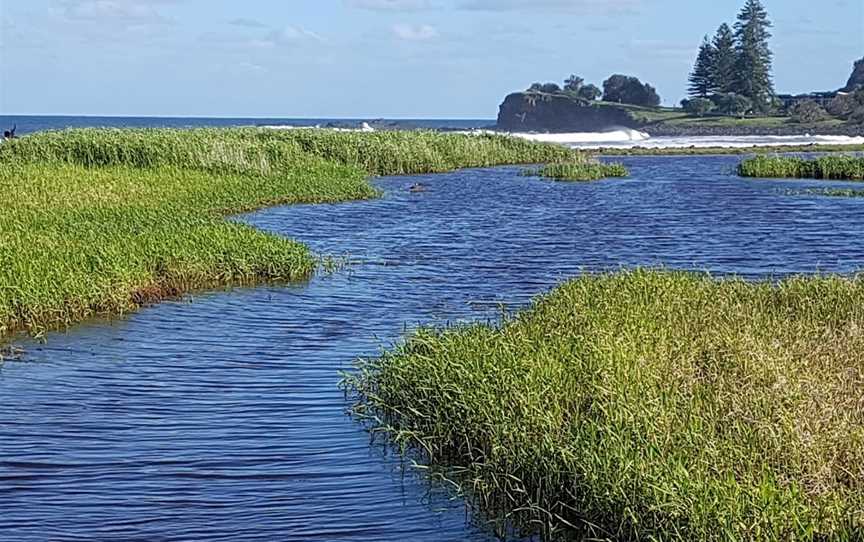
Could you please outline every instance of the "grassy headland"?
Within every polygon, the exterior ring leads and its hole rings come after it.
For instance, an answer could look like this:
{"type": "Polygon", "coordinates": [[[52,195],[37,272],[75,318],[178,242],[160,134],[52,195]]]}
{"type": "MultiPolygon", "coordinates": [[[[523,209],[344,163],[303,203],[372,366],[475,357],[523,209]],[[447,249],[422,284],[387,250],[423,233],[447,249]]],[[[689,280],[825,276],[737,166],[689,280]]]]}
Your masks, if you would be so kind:
{"type": "Polygon", "coordinates": [[[581,160],[576,162],[568,162],[552,163],[542,166],[538,169],[528,169],[521,173],[525,176],[536,176],[565,181],[590,181],[613,177],[625,177],[630,174],[621,163],[605,163],[581,160]]]}
{"type": "Polygon", "coordinates": [[[831,155],[813,159],[785,156],[760,156],[745,160],[738,166],[738,174],[745,177],[770,178],[805,178],[835,180],[849,180],[860,181],[864,180],[864,157],[860,156],[840,155],[831,155]]]}
{"type": "Polygon", "coordinates": [[[682,273],[638,270],[614,275],[588,276],[569,282],[538,300],[531,308],[497,326],[479,324],[442,330],[422,330],[382,358],[361,362],[359,372],[345,383],[358,397],[356,412],[428,463],[441,466],[489,518],[503,518],[528,528],[574,529],[551,538],[584,536],[618,540],[852,540],[864,534],[864,325],[864,278],[792,278],[777,284],[724,280],[682,273]]]}
{"type": "Polygon", "coordinates": [[[647,147],[617,148],[611,147],[605,148],[591,149],[590,153],[607,156],[667,156],[690,155],[728,155],[793,153],[864,152],[864,145],[856,144],[841,145],[821,144],[812,144],[808,145],[789,145],[734,147],[685,147],[653,148],[647,147]]]}
{"type": "Polygon", "coordinates": [[[427,133],[356,133],[309,130],[90,130],[41,133],[0,144],[0,190],[3,194],[4,210],[0,215],[0,340],[19,329],[36,333],[47,328],[63,326],[97,314],[121,314],[146,303],[197,288],[264,281],[298,280],[310,276],[317,262],[304,245],[224,219],[227,215],[279,204],[336,202],[377,196],[366,176],[446,171],[454,168],[578,159],[578,153],[550,145],[541,145],[506,137],[427,133]]]}

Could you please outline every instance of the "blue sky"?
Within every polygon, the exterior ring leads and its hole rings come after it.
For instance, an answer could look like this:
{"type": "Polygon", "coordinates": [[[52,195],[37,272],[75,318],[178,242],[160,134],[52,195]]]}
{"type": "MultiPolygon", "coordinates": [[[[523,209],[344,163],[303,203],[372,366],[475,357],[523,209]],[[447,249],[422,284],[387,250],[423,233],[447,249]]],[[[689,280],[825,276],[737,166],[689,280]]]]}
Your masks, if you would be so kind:
{"type": "MultiPolygon", "coordinates": [[[[87,0],[0,0],[0,113],[215,116],[494,118],[502,97],[535,81],[560,81],[573,72],[598,85],[612,73],[634,74],[656,86],[666,104],[677,103],[685,94],[686,78],[703,34],[712,34],[720,22],[732,22],[744,0],[87,0]]],[[[780,93],[832,89],[844,85],[854,59],[864,55],[864,0],[764,0],[774,22],[775,82],[780,93]]]]}

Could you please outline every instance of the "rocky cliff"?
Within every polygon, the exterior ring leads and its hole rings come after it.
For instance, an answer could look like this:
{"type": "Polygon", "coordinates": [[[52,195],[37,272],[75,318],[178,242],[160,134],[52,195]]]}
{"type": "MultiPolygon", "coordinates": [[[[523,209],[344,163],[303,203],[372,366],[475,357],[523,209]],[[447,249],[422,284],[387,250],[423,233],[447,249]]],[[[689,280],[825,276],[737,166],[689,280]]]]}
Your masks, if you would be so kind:
{"type": "MultiPolygon", "coordinates": [[[[664,121],[643,122],[633,116],[633,108],[605,102],[590,102],[559,93],[529,91],[510,94],[500,106],[496,129],[508,132],[547,132],[552,133],[599,132],[619,128],[635,129],[656,136],[736,136],[799,135],[803,133],[823,135],[840,135],[857,136],[864,135],[864,124],[849,124],[823,123],[808,125],[789,122],[780,125],[772,121],[764,124],[754,123],[745,125],[731,124],[718,124],[715,117],[706,117],[705,121],[684,124],[664,121]]],[[[864,62],[855,65],[864,78],[864,62]]],[[[853,74],[852,84],[857,80],[853,74]]]]}
{"type": "Polygon", "coordinates": [[[864,57],[854,63],[853,73],[851,75],[846,86],[842,90],[847,92],[851,92],[859,88],[864,88],[864,57]]]}
{"type": "Polygon", "coordinates": [[[508,95],[500,106],[497,124],[497,129],[510,132],[531,131],[558,132],[596,132],[618,127],[637,128],[639,125],[624,108],[619,108],[614,105],[585,102],[562,94],[551,94],[540,92],[521,92],[508,95]]]}

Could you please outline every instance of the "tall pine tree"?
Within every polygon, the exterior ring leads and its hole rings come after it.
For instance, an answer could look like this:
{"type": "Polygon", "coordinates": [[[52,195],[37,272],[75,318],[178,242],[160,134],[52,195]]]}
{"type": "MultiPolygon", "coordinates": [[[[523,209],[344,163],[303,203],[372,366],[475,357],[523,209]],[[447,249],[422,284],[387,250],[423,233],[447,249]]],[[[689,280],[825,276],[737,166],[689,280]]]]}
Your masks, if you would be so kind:
{"type": "Polygon", "coordinates": [[[757,109],[766,110],[770,105],[774,92],[771,74],[772,64],[772,53],[767,42],[771,36],[769,29],[771,25],[767,12],[759,0],[748,0],[738,16],[735,26],[736,50],[735,80],[733,91],[749,98],[757,109]]]}
{"type": "Polygon", "coordinates": [[[706,35],[701,45],[693,70],[689,77],[689,96],[694,97],[706,98],[714,91],[713,84],[713,76],[714,50],[706,35]]]}
{"type": "Polygon", "coordinates": [[[728,93],[735,91],[736,79],[736,66],[737,56],[735,48],[735,38],[731,28],[724,22],[718,29],[713,39],[712,44],[714,51],[714,57],[712,67],[712,91],[716,93],[728,93]]]}

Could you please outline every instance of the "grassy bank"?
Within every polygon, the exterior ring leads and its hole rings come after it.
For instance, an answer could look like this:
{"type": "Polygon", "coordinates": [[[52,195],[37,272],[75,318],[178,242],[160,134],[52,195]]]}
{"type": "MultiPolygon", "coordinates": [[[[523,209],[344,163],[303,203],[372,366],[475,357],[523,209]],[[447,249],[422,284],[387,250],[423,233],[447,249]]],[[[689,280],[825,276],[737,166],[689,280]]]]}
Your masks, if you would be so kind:
{"type": "Polygon", "coordinates": [[[445,467],[487,517],[506,518],[531,529],[543,524],[560,539],[584,535],[617,540],[858,540],[864,532],[864,320],[864,279],[794,278],[775,285],[668,272],[636,271],[612,275],[580,278],[563,285],[499,327],[479,324],[440,331],[422,330],[384,357],[361,363],[359,372],[345,382],[358,398],[356,412],[428,463],[445,467]]]}
{"type": "Polygon", "coordinates": [[[841,152],[864,152],[864,145],[834,145],[812,144],[813,145],[763,146],[737,147],[693,147],[659,148],[637,147],[625,149],[615,148],[599,148],[590,152],[606,156],[667,156],[690,155],[734,155],[757,154],[792,153],[804,153],[809,152],[818,153],[841,152]]]}
{"type": "Polygon", "coordinates": [[[590,181],[613,177],[625,177],[630,174],[622,164],[614,163],[610,164],[584,160],[576,162],[564,162],[547,164],[537,169],[528,169],[523,171],[523,176],[536,176],[565,181],[590,181]]]}
{"type": "Polygon", "coordinates": [[[89,166],[122,165],[140,167],[170,166],[224,172],[271,174],[293,168],[298,160],[314,157],[342,165],[353,166],[370,175],[397,175],[442,172],[460,168],[529,163],[580,158],[579,154],[557,146],[545,145],[493,134],[471,135],[416,131],[396,131],[367,133],[309,129],[281,130],[242,128],[237,129],[156,130],[89,129],[39,133],[13,141],[8,147],[0,147],[0,160],[14,156],[29,162],[47,163],[58,162],[89,166]]]}
{"type": "Polygon", "coordinates": [[[306,246],[226,220],[226,215],[278,204],[336,202],[377,196],[366,179],[368,175],[436,172],[462,167],[559,160],[577,155],[562,148],[493,136],[480,137],[417,132],[370,134],[310,130],[282,131],[242,129],[236,130],[80,130],[37,134],[0,144],[0,185],[5,209],[0,214],[0,339],[19,329],[36,333],[47,328],[67,325],[96,314],[122,314],[146,303],[197,288],[275,280],[298,280],[309,276],[317,264],[306,246]]]}
{"type": "Polygon", "coordinates": [[[772,178],[806,178],[836,180],[852,180],[859,181],[864,180],[864,157],[845,155],[833,155],[812,159],[784,156],[760,156],[745,160],[738,166],[738,174],[745,177],[772,178]]]}

